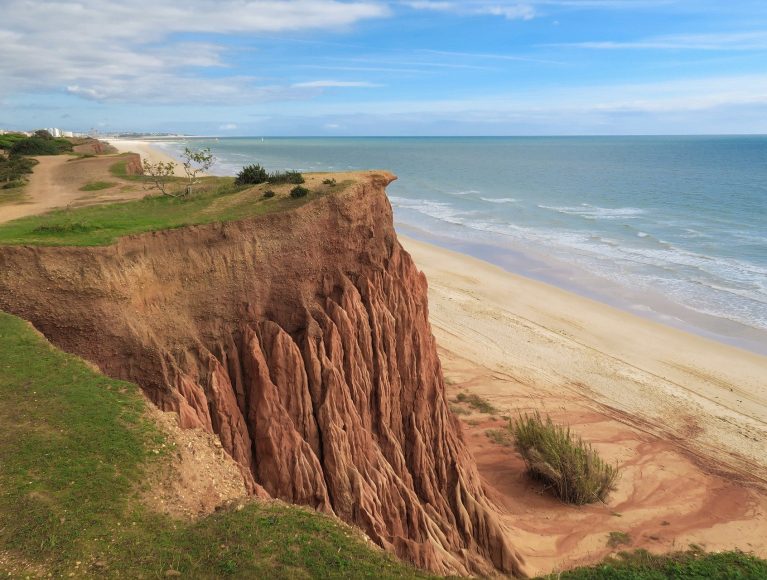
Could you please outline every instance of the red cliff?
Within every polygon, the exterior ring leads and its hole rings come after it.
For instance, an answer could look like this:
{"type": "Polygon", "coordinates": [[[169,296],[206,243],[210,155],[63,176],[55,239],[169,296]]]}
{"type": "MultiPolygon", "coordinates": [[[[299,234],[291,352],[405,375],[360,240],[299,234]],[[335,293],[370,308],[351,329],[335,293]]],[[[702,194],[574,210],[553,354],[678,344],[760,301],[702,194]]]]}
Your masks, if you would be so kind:
{"type": "Polygon", "coordinates": [[[375,542],[422,567],[444,573],[520,572],[520,559],[509,546],[446,401],[442,373],[428,319],[427,282],[397,241],[385,189],[392,176],[369,172],[342,193],[320,197],[292,211],[228,223],[197,226],[124,238],[112,246],[80,248],[0,247],[0,308],[28,319],[54,343],[97,364],[106,374],[138,383],[157,407],[178,412],[182,426],[200,426],[218,435],[224,447],[240,465],[249,490],[334,513],[365,531],[375,542]]]}

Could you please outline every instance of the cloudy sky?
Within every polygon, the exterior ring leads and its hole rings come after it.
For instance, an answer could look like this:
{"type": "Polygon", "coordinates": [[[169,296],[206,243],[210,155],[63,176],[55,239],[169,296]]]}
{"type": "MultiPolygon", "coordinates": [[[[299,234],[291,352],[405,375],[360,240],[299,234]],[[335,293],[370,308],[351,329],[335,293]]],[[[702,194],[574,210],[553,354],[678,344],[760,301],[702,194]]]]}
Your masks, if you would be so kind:
{"type": "Polygon", "coordinates": [[[463,2],[448,0],[131,0],[0,0],[0,128],[18,129],[54,126],[70,130],[155,131],[226,135],[465,135],[767,133],[767,0],[478,0],[463,2]]]}

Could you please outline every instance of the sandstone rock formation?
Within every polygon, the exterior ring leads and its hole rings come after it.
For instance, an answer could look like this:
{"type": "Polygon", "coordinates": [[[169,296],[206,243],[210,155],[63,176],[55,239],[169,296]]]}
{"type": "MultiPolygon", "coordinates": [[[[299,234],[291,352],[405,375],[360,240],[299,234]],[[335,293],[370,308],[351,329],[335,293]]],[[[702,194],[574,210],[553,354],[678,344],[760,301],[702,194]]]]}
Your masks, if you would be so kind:
{"type": "Polygon", "coordinates": [[[448,409],[440,364],[428,321],[426,281],[397,241],[384,188],[394,177],[379,173],[366,173],[342,193],[322,196],[294,210],[230,223],[203,225],[124,238],[111,247],[86,248],[0,247],[0,308],[27,318],[55,344],[96,363],[106,374],[138,383],[157,407],[178,412],[182,426],[201,427],[218,435],[225,449],[240,465],[248,490],[334,513],[365,531],[375,542],[426,569],[446,573],[521,572],[521,560],[508,544],[463,441],[459,425],[448,409]]]}

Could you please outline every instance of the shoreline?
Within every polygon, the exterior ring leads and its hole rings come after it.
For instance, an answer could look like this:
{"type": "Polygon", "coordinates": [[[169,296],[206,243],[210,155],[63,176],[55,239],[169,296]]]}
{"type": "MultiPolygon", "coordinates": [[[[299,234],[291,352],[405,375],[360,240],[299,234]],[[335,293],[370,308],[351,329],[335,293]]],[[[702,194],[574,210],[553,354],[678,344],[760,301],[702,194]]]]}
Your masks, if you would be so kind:
{"type": "Polygon", "coordinates": [[[429,281],[429,319],[436,338],[450,401],[462,392],[477,395],[495,407],[490,415],[459,416],[466,440],[494,500],[501,508],[509,536],[535,575],[600,561],[614,550],[605,544],[610,533],[618,529],[631,537],[630,549],[641,548],[658,553],[675,551],[696,543],[709,551],[743,549],[767,557],[767,358],[655,322],[542,282],[514,274],[481,260],[399,235],[400,241],[429,281]],[[594,446],[606,461],[620,466],[618,488],[605,503],[572,508],[547,495],[524,475],[525,467],[513,448],[490,439],[490,433],[506,427],[506,417],[536,410],[567,426],[594,446]]]}
{"type": "MultiPolygon", "coordinates": [[[[668,297],[659,290],[648,288],[639,289],[602,277],[571,261],[566,260],[532,244],[527,245],[509,240],[494,242],[462,238],[459,232],[437,234],[410,222],[401,221],[395,214],[395,227],[399,233],[497,265],[509,272],[547,283],[580,296],[593,299],[637,316],[728,345],[767,356],[767,330],[736,321],[723,314],[705,313],[668,297]]],[[[148,157],[166,161],[173,159],[170,153],[155,140],[115,140],[112,144],[122,151],[141,149],[148,157]]],[[[178,141],[178,139],[165,139],[162,141],[178,141]]]]}
{"type": "Polygon", "coordinates": [[[471,257],[498,267],[509,273],[540,282],[654,322],[729,346],[767,357],[767,331],[723,317],[702,313],[670,300],[660,293],[645,289],[635,290],[594,274],[580,267],[542,253],[536,249],[520,248],[516,245],[504,246],[458,239],[450,236],[441,236],[406,223],[397,222],[397,231],[416,240],[471,257]]]}
{"type": "Polygon", "coordinates": [[[124,153],[131,152],[139,154],[143,160],[146,159],[153,163],[164,163],[173,162],[177,164],[174,173],[177,177],[185,177],[184,169],[180,165],[180,160],[173,157],[157,146],[155,142],[145,140],[123,139],[116,139],[104,139],[107,143],[116,148],[119,153],[124,153]]]}
{"type": "Polygon", "coordinates": [[[767,357],[665,325],[543,282],[512,273],[494,264],[399,234],[399,239],[429,280],[431,324],[440,330],[441,342],[453,350],[471,354],[470,359],[490,367],[514,369],[513,374],[529,374],[540,384],[563,385],[579,390],[598,403],[646,418],[652,424],[671,428],[680,419],[662,411],[671,405],[698,420],[698,415],[711,420],[708,430],[688,440],[698,448],[727,449],[732,460],[748,458],[760,466],[761,478],[767,483],[767,374],[767,357]]]}
{"type": "MultiPolygon", "coordinates": [[[[759,467],[760,476],[767,484],[767,456],[762,448],[767,440],[767,356],[677,327],[630,310],[524,275],[514,273],[491,262],[402,234],[402,227],[397,236],[429,280],[432,325],[441,330],[457,350],[473,352],[476,361],[486,361],[490,366],[507,367],[510,362],[534,375],[548,374],[550,378],[539,382],[587,385],[589,397],[600,404],[645,418],[653,425],[673,426],[679,417],[661,411],[673,407],[683,416],[702,416],[710,423],[701,435],[689,442],[706,455],[726,453],[732,466],[742,466],[753,460],[759,467]],[[464,323],[476,327],[468,334],[458,327],[449,310],[456,304],[456,296],[469,296],[486,309],[475,313],[464,323]],[[536,329],[530,347],[511,336],[499,320],[536,329]],[[491,321],[481,319],[487,311],[492,312],[491,321]],[[528,351],[528,358],[519,354],[528,351]]],[[[175,159],[149,141],[114,140],[109,142],[121,151],[133,150],[155,162],[175,159]]]]}

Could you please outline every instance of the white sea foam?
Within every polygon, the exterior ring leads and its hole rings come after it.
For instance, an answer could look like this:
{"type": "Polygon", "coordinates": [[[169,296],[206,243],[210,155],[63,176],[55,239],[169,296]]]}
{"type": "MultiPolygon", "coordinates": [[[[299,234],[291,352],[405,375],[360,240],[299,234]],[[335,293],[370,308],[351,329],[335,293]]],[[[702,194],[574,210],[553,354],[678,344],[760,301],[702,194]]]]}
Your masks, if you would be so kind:
{"type": "Polygon", "coordinates": [[[568,215],[572,215],[594,220],[599,219],[632,219],[648,212],[646,210],[634,207],[608,208],[594,206],[587,204],[581,204],[581,206],[558,206],[538,205],[537,207],[568,215]]]}
{"type": "Polygon", "coordinates": [[[767,270],[740,260],[708,256],[679,248],[667,242],[662,242],[646,232],[637,232],[640,238],[654,240],[658,245],[651,247],[631,245],[630,239],[618,239],[598,233],[590,233],[566,229],[524,226],[496,220],[479,219],[476,212],[459,210],[447,202],[392,197],[392,203],[396,206],[415,211],[444,222],[461,225],[473,231],[508,237],[524,243],[535,242],[552,249],[564,259],[574,260],[596,273],[619,283],[625,283],[629,272],[634,284],[659,291],[701,313],[728,318],[756,327],[767,328],[767,287],[754,279],[760,276],[767,281],[767,270]],[[736,296],[744,303],[738,306],[732,303],[736,296]],[[760,303],[765,314],[759,315],[760,303]],[[682,272],[687,272],[682,279],[678,278],[682,272]]]}
{"type": "Polygon", "coordinates": [[[516,203],[518,200],[514,198],[496,198],[480,197],[481,200],[486,202],[498,204],[512,203],[516,203]]]}
{"type": "Polygon", "coordinates": [[[421,200],[405,198],[394,196],[388,196],[393,206],[415,211],[433,218],[452,224],[461,225],[465,223],[465,217],[466,213],[459,210],[448,203],[430,200],[421,200]]]}
{"type": "MultiPolygon", "coordinates": [[[[723,181],[713,169],[705,183],[687,180],[674,164],[674,172],[666,174],[662,163],[639,170],[633,165],[604,165],[610,172],[620,166],[620,181],[608,172],[571,175],[565,166],[557,166],[556,156],[544,169],[526,164],[523,149],[510,161],[503,148],[515,146],[511,142],[498,144],[496,167],[504,167],[506,183],[514,182],[515,190],[502,189],[495,180],[457,165],[430,145],[420,153],[430,158],[429,164],[417,163],[395,142],[388,151],[387,163],[401,178],[389,188],[398,221],[461,241],[542,252],[633,289],[646,289],[665,294],[671,300],[704,313],[736,320],[753,327],[767,328],[767,236],[758,218],[763,198],[754,195],[766,174],[750,163],[737,175],[744,185],[730,196],[731,181],[723,181]]],[[[247,156],[273,169],[333,167],[351,169],[376,166],[380,150],[341,146],[326,148],[303,148],[302,141],[270,142],[267,148],[223,139],[211,146],[220,160],[213,173],[236,174],[247,156]]],[[[188,142],[175,141],[156,145],[178,154],[188,142]]],[[[604,164],[604,153],[594,159],[585,147],[579,150],[589,163],[604,164]]],[[[475,153],[468,144],[464,158],[470,159],[475,153]]],[[[630,146],[642,151],[642,142],[630,146]]]]}

